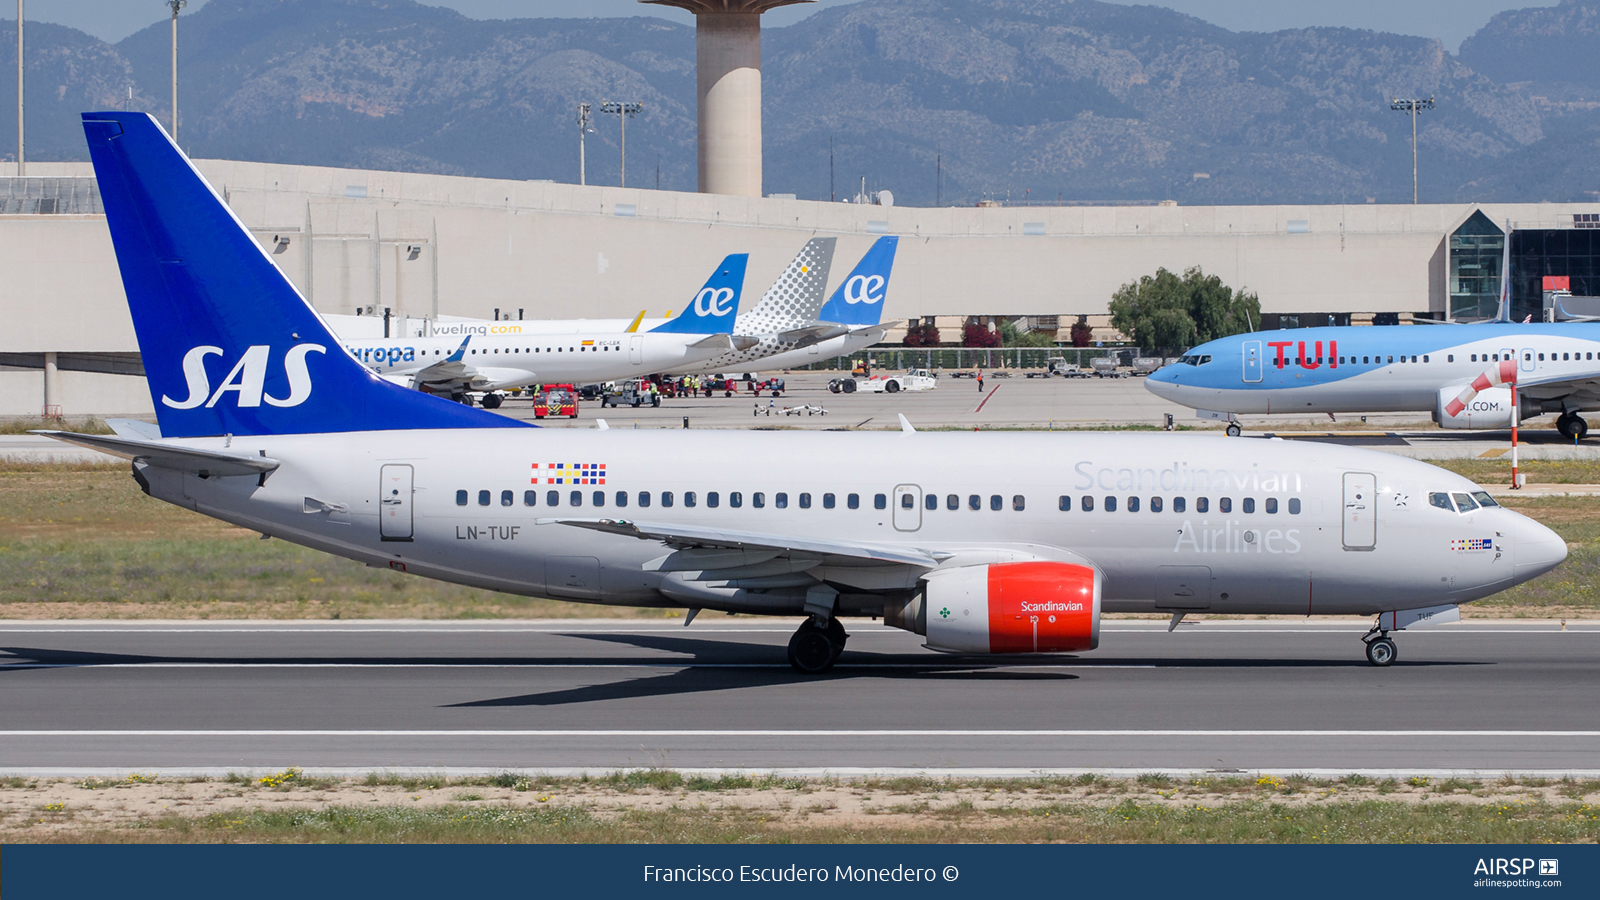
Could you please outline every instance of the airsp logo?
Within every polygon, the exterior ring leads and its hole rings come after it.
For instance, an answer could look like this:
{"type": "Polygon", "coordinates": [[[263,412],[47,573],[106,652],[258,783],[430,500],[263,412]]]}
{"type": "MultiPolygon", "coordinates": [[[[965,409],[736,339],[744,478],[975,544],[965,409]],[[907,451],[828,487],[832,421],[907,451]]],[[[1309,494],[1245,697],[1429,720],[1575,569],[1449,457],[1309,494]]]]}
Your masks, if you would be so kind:
{"type": "Polygon", "coordinates": [[[266,394],[264,389],[270,352],[269,345],[250,346],[228,374],[221,385],[212,392],[206,366],[206,357],[212,355],[222,356],[225,351],[215,346],[196,346],[185,355],[182,365],[189,392],[187,399],[177,401],[164,394],[161,399],[164,405],[176,409],[193,409],[203,405],[208,408],[214,407],[226,393],[236,393],[236,406],[243,408],[259,407],[263,401],[274,407],[293,407],[304,403],[309,397],[313,388],[305,357],[311,352],[326,353],[326,348],[317,344],[306,343],[294,346],[285,355],[283,363],[290,390],[288,398],[278,398],[266,394]]]}
{"type": "Polygon", "coordinates": [[[719,317],[728,315],[731,311],[727,304],[732,301],[734,294],[733,289],[728,287],[715,288],[705,287],[697,296],[694,302],[694,309],[697,316],[702,317],[719,317]]]}
{"type": "Polygon", "coordinates": [[[873,304],[880,302],[884,299],[884,292],[885,280],[883,276],[874,274],[869,276],[855,275],[848,279],[844,286],[844,299],[849,304],[858,304],[862,303],[873,304]]]}

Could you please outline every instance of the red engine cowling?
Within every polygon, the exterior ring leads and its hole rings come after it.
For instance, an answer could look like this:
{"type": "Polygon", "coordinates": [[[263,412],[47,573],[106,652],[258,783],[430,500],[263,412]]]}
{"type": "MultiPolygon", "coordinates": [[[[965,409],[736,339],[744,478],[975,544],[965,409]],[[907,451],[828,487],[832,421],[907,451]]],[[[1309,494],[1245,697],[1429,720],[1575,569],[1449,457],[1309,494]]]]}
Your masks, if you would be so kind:
{"type": "Polygon", "coordinates": [[[1088,565],[1040,561],[979,565],[932,572],[925,579],[924,610],[928,646],[939,650],[986,653],[1062,652],[1092,650],[1098,646],[1102,585],[1099,571],[1088,565]]]}

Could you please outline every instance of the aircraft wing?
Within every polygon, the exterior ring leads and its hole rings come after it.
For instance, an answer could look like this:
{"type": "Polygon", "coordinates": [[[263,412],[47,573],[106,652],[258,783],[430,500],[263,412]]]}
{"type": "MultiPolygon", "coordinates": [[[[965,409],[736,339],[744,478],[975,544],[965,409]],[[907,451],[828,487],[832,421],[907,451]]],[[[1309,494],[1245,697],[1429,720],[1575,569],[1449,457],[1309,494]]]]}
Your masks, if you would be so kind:
{"type": "Polygon", "coordinates": [[[280,465],[278,460],[268,457],[176,445],[170,443],[132,439],[120,436],[92,435],[50,430],[37,430],[31,432],[125,458],[144,462],[158,467],[205,475],[259,475],[275,471],[280,465]]]}
{"type": "Polygon", "coordinates": [[[830,557],[933,569],[945,556],[910,547],[892,547],[861,542],[825,540],[663,523],[604,519],[538,519],[538,523],[554,523],[659,542],[676,550],[768,551],[770,558],[789,556],[830,557]]]}
{"type": "Polygon", "coordinates": [[[1576,395],[1580,403],[1586,408],[1592,409],[1600,406],[1600,370],[1592,370],[1585,373],[1574,374],[1570,373],[1530,378],[1519,373],[1517,388],[1519,392],[1533,398],[1544,400],[1559,399],[1576,395]]]}

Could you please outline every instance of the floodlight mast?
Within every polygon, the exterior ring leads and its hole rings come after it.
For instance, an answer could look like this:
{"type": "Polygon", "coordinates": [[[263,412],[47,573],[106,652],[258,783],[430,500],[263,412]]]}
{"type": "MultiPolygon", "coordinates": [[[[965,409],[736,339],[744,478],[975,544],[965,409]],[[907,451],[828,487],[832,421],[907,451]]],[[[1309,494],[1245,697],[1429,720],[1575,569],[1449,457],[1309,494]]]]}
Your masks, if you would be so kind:
{"type": "Polygon", "coordinates": [[[171,85],[172,107],[172,129],[171,136],[174,144],[178,143],[179,118],[178,111],[178,18],[180,10],[187,5],[188,0],[164,0],[172,10],[171,27],[171,85]]]}
{"type": "Polygon", "coordinates": [[[1412,130],[1413,168],[1413,205],[1418,203],[1417,130],[1417,117],[1420,111],[1435,109],[1435,98],[1431,96],[1425,99],[1393,99],[1391,103],[1391,110],[1410,113],[1412,130]]]}
{"type": "Polygon", "coordinates": [[[585,138],[587,133],[594,133],[590,126],[591,104],[587,102],[580,102],[577,109],[579,136],[579,165],[580,185],[586,185],[585,158],[585,138]]]}
{"type": "Polygon", "coordinates": [[[640,0],[640,2],[679,8],[696,14],[698,179],[700,192],[755,197],[762,196],[761,70],[760,16],[771,9],[815,0],[640,0]]]}
{"type": "Polygon", "coordinates": [[[602,113],[618,115],[621,122],[621,170],[619,182],[621,187],[625,187],[626,163],[626,120],[642,111],[642,103],[636,102],[602,101],[600,108],[602,113]]]}
{"type": "Polygon", "coordinates": [[[18,0],[17,5],[17,127],[18,131],[17,150],[17,174],[20,178],[25,174],[24,137],[24,45],[23,37],[24,23],[24,0],[18,0]]]}

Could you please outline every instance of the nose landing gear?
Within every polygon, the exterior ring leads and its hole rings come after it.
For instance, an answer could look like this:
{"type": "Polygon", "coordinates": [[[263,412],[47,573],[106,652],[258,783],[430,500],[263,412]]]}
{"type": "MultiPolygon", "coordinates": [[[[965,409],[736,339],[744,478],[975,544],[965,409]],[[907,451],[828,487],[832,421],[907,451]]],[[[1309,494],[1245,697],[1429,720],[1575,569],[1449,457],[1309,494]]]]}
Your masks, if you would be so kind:
{"type": "Polygon", "coordinates": [[[1393,663],[1397,655],[1397,648],[1395,642],[1388,636],[1388,631],[1380,631],[1376,626],[1363,637],[1366,648],[1366,655],[1370,664],[1380,667],[1387,667],[1393,663]]]}
{"type": "Polygon", "coordinates": [[[790,640],[787,653],[789,663],[796,671],[810,675],[823,673],[832,668],[842,653],[849,636],[837,618],[829,618],[822,624],[813,616],[802,623],[790,640]]]}

